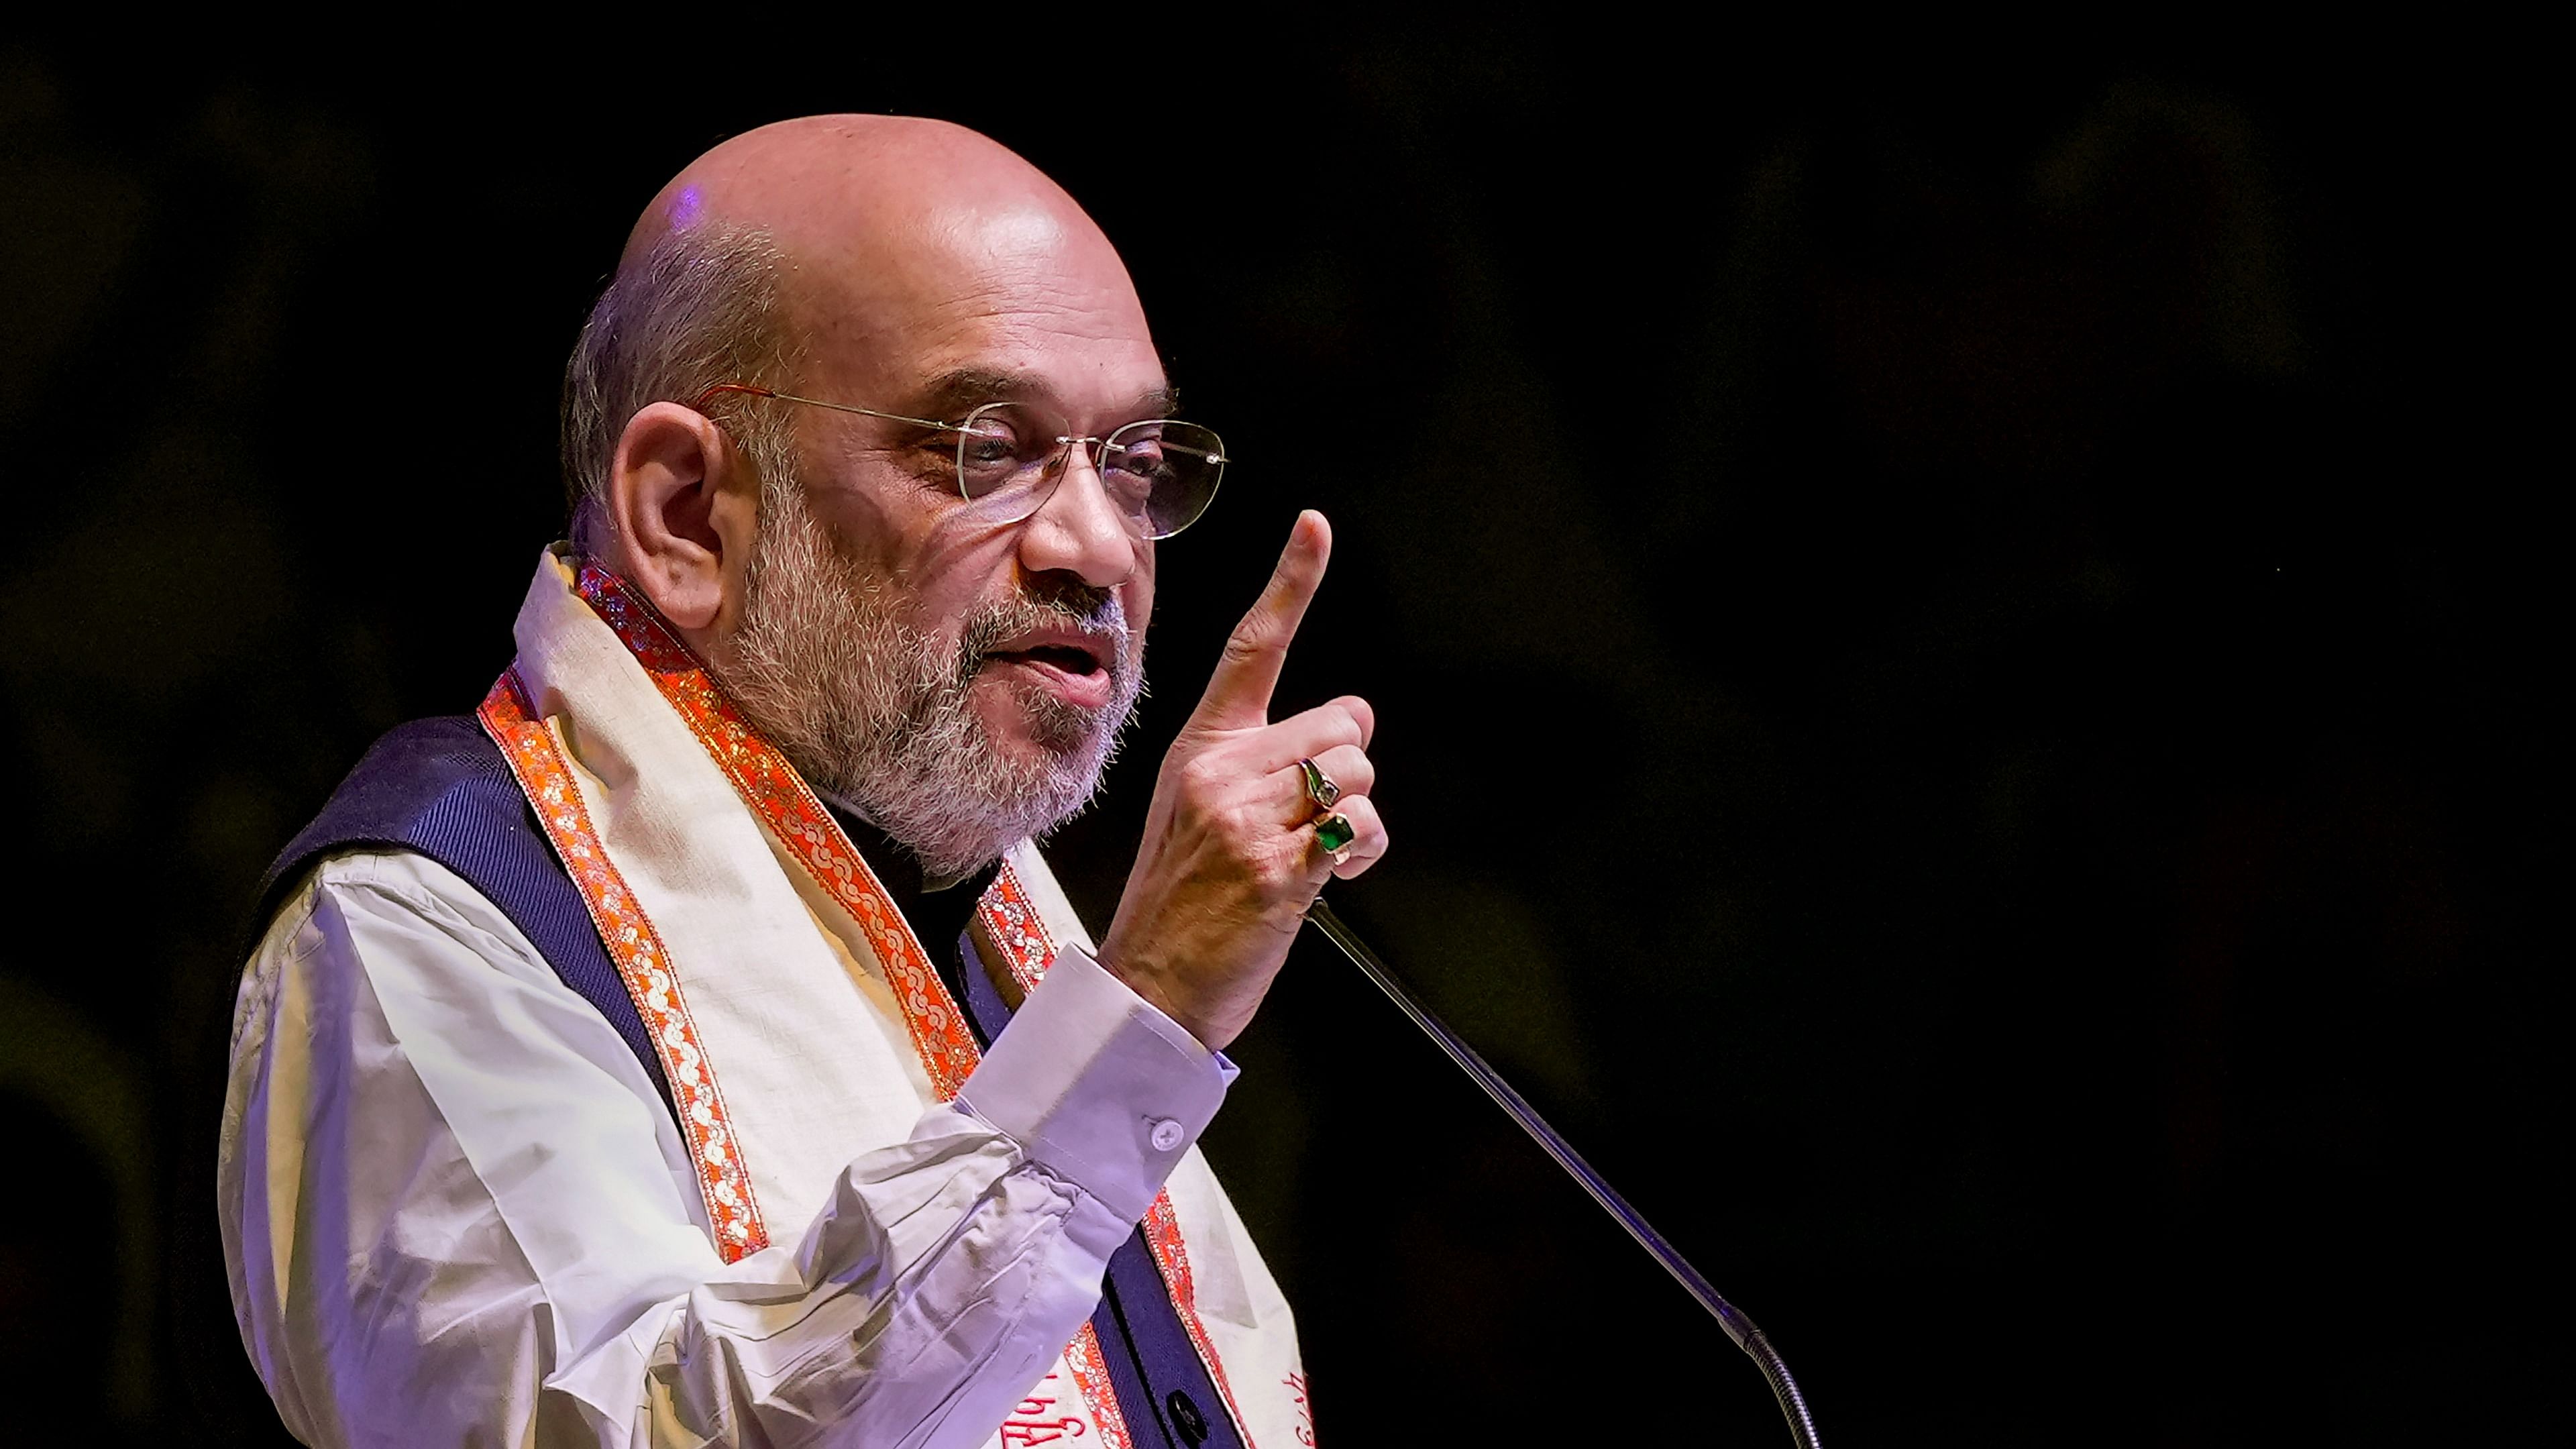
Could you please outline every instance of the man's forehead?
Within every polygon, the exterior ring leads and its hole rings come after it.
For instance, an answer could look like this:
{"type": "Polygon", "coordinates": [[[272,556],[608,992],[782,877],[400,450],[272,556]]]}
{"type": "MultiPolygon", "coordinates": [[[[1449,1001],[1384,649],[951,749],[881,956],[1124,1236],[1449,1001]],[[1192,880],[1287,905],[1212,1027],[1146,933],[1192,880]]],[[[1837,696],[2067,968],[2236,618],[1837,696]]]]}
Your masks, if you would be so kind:
{"type": "Polygon", "coordinates": [[[900,216],[881,213],[850,218],[848,227],[826,236],[780,241],[790,266],[786,290],[801,322],[818,338],[903,331],[923,337],[1054,331],[1109,341],[1143,330],[1142,313],[1123,265],[1086,217],[1053,215],[1030,206],[960,203],[928,206],[900,216]]]}
{"type": "Polygon", "coordinates": [[[951,420],[983,402],[1009,400],[1043,402],[1076,419],[1112,414],[1168,415],[1149,407],[1169,402],[1165,373],[1141,316],[1135,309],[1088,309],[1066,306],[1061,293],[1036,284],[1016,297],[963,288],[898,299],[879,297],[842,308],[810,295],[794,308],[801,341],[793,370],[802,382],[866,403],[924,417],[951,420]]]}
{"type": "Polygon", "coordinates": [[[1170,385],[1158,380],[1122,394],[1111,389],[1099,397],[1067,397],[1058,378],[1042,373],[969,364],[951,368],[926,377],[899,399],[905,409],[925,418],[952,420],[984,403],[998,401],[1028,401],[1051,405],[1062,410],[1103,410],[1135,417],[1169,417],[1179,410],[1178,394],[1170,385]]]}

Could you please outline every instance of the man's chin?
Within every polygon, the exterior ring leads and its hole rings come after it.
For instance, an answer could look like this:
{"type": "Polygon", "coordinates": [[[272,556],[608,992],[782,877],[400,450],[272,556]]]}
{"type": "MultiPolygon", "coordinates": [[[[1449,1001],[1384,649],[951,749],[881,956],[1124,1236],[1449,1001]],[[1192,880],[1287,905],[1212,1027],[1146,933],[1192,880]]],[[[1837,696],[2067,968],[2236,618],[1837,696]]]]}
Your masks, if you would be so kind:
{"type": "Polygon", "coordinates": [[[996,678],[989,674],[977,681],[974,704],[990,748],[1014,764],[1053,771],[1097,761],[1106,753],[1105,735],[1113,726],[1108,706],[1089,707],[1069,701],[1040,681],[996,678]]]}

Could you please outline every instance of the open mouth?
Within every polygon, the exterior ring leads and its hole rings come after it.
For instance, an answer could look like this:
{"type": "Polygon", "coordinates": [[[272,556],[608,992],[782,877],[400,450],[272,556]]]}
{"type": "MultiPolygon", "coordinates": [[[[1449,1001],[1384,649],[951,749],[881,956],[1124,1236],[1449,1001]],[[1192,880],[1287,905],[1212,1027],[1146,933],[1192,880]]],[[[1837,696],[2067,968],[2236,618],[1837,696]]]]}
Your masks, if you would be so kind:
{"type": "Polygon", "coordinates": [[[998,652],[991,657],[1010,660],[1019,660],[1048,665],[1071,675],[1089,674],[1103,668],[1100,659],[1088,649],[1072,645],[1048,644],[1021,651],[998,652]]]}
{"type": "Polygon", "coordinates": [[[1104,651],[1081,641],[1058,639],[1031,643],[1025,648],[993,650],[984,656],[987,662],[1022,674],[1063,701],[1089,710],[1106,706],[1113,691],[1113,677],[1104,651]]]}

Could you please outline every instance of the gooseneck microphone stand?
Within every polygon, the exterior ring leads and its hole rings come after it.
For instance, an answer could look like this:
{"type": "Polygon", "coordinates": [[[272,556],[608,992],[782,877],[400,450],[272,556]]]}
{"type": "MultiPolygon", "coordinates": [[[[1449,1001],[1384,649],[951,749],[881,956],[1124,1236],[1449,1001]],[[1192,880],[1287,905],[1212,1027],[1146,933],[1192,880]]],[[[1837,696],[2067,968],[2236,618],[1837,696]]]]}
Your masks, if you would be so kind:
{"type": "Polygon", "coordinates": [[[1466,1043],[1402,989],[1373,951],[1319,898],[1311,904],[1306,919],[1323,933],[1635,1240],[1712,1316],[1730,1339],[1753,1359],[1774,1392],[1798,1449],[1817,1449],[1818,1441],[1808,1408],[1784,1361],[1752,1321],[1722,1297],[1645,1218],[1612,1188],[1543,1118],[1540,1114],[1466,1043]]]}

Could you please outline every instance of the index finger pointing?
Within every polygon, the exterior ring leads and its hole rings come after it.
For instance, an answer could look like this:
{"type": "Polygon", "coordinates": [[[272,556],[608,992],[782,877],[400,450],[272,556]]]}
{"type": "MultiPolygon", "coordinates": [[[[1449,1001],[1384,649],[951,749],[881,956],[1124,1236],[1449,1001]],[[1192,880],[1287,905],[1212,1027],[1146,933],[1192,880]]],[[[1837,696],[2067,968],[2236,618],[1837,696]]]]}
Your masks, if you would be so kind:
{"type": "Polygon", "coordinates": [[[1266,724],[1269,704],[1290,643],[1326,569],[1331,543],[1330,528],[1322,513],[1302,510],[1269,582],[1230,636],[1191,723],[1207,728],[1239,728],[1266,724]]]}

